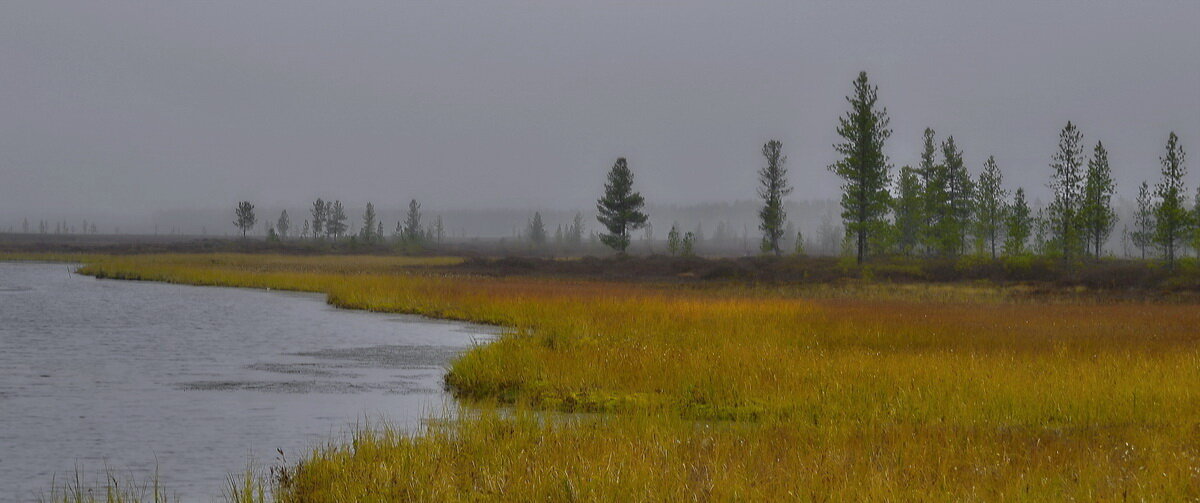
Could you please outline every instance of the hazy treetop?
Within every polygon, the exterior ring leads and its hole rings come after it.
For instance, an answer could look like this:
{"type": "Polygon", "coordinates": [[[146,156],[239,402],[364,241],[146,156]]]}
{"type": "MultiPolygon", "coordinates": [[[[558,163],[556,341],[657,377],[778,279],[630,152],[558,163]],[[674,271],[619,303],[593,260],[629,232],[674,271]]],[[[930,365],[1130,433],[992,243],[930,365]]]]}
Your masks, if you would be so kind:
{"type": "Polygon", "coordinates": [[[0,212],[55,210],[143,211],[174,207],[224,207],[245,199],[268,205],[301,203],[319,194],[347,201],[398,204],[414,196],[436,207],[527,206],[590,207],[614,158],[627,156],[647,201],[670,202],[753,198],[762,142],[782,139],[799,199],[836,197],[838,180],[824,169],[834,158],[835,125],[858,70],[869,71],[896,129],[887,151],[896,165],[915,163],[924,126],[955,136],[974,174],[991,153],[1005,172],[1006,186],[1022,185],[1043,200],[1057,133],[1068,119],[1079,125],[1089,146],[1101,138],[1109,149],[1120,195],[1132,199],[1140,179],[1157,177],[1157,160],[1170,129],[1178,132],[1185,149],[1200,149],[1200,2],[778,2],[587,3],[563,2],[235,2],[14,1],[0,3],[0,212]]]}

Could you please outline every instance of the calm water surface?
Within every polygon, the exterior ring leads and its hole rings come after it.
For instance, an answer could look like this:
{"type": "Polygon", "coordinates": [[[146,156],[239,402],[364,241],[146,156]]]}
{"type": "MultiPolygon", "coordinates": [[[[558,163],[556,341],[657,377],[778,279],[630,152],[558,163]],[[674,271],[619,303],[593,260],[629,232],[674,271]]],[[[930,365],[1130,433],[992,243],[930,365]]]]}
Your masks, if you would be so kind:
{"type": "Polygon", "coordinates": [[[490,329],[478,326],[334,309],[318,295],[104,280],[70,274],[70,265],[0,263],[0,489],[0,501],[28,501],[49,487],[52,477],[72,476],[79,465],[88,477],[100,474],[106,465],[143,477],[158,467],[161,481],[186,501],[209,501],[220,495],[228,471],[242,469],[251,458],[263,466],[275,463],[280,448],[293,461],[308,448],[342,434],[352,423],[384,417],[396,424],[413,427],[428,413],[439,411],[448,400],[441,383],[447,361],[473,343],[490,338],[490,329]]]}

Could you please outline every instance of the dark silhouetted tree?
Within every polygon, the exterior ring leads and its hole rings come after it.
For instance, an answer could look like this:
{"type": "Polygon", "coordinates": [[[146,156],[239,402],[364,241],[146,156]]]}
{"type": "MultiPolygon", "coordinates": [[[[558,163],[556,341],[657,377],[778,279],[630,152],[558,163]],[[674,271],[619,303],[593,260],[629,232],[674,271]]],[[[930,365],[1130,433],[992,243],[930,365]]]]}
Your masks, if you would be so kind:
{"type": "Polygon", "coordinates": [[[598,221],[604,225],[608,232],[600,235],[601,242],[623,255],[630,242],[630,233],[645,224],[648,216],[640,210],[644,205],[644,198],[633,189],[634,177],[623,156],[616,161],[608,174],[604,195],[597,201],[598,221]]]}
{"type": "Polygon", "coordinates": [[[420,243],[424,236],[422,231],[420,205],[414,198],[409,202],[409,207],[404,224],[402,235],[406,241],[414,243],[420,243]]]}
{"type": "Polygon", "coordinates": [[[1096,258],[1101,258],[1103,245],[1108,239],[1117,221],[1117,217],[1110,201],[1115,191],[1115,183],[1112,177],[1107,152],[1102,143],[1098,142],[1093,151],[1093,156],[1089,161],[1083,184],[1083,190],[1079,216],[1081,229],[1088,251],[1096,258]]]}
{"type": "Polygon", "coordinates": [[[240,202],[235,210],[236,217],[234,222],[238,229],[243,232],[243,239],[247,234],[254,226],[256,222],[256,218],[254,210],[254,205],[247,201],[240,202]]]}
{"type": "Polygon", "coordinates": [[[889,208],[890,197],[888,192],[889,178],[888,160],[883,151],[885,142],[890,136],[889,121],[886,110],[877,106],[877,87],[870,85],[866,72],[861,72],[854,83],[854,93],[846,98],[851,108],[839,121],[838,134],[843,138],[842,142],[834,145],[835,150],[843,157],[828,168],[843,179],[841,203],[842,215],[847,232],[854,236],[857,263],[861,264],[866,257],[871,236],[885,225],[885,218],[889,208]]]}
{"type": "Polygon", "coordinates": [[[1009,256],[1016,256],[1025,254],[1028,241],[1032,231],[1033,223],[1032,213],[1026,199],[1023,188],[1018,188],[1015,192],[1013,200],[1005,209],[1005,230],[1004,253],[1009,256]]]}
{"type": "Polygon", "coordinates": [[[759,228],[763,233],[762,248],[764,252],[771,252],[778,256],[782,254],[781,246],[786,218],[783,200],[792,190],[787,179],[786,156],[782,154],[782,144],[777,140],[771,140],[762,146],[762,153],[767,164],[758,170],[759,184],[758,195],[764,201],[759,213],[759,228]]]}
{"type": "Polygon", "coordinates": [[[1070,261],[1080,250],[1083,241],[1079,226],[1078,216],[1082,202],[1083,179],[1082,175],[1083,155],[1082,133],[1069,121],[1060,134],[1058,150],[1053,156],[1051,166],[1053,173],[1049,187],[1053,192],[1054,199],[1048,209],[1054,245],[1065,261],[1070,261]]]}
{"type": "Polygon", "coordinates": [[[1155,223],[1154,241],[1163,252],[1168,264],[1168,269],[1174,270],[1177,250],[1185,238],[1191,224],[1191,217],[1184,201],[1187,196],[1183,180],[1186,175],[1186,154],[1178,143],[1178,137],[1171,131],[1167,142],[1165,155],[1160,158],[1162,169],[1161,179],[1155,190],[1157,202],[1154,213],[1155,223]]]}

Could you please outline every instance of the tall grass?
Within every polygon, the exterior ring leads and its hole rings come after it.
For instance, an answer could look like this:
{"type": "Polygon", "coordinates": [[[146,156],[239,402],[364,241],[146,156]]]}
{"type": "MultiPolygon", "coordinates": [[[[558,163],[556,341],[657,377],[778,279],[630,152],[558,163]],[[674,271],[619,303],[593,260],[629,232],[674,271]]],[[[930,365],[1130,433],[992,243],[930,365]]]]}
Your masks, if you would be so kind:
{"type": "Polygon", "coordinates": [[[1066,295],[1033,303],[1019,291],[977,286],[772,287],[724,284],[682,286],[574,280],[433,275],[380,257],[356,264],[356,257],[186,256],[95,258],[82,271],[103,277],[325,292],[331,303],[342,307],[417,314],[503,325],[510,330],[491,344],[472,349],[453,363],[446,380],[460,396],[477,401],[485,411],[437,422],[415,435],[384,429],[363,431],[347,443],[316,450],[291,471],[276,495],[280,501],[633,500],[869,500],[994,501],[999,500],[1178,501],[1200,497],[1200,308],[1186,303],[1112,302],[1066,295]],[[527,412],[533,410],[618,413],[550,420],[527,412]],[[491,403],[513,406],[511,415],[486,412],[491,403]]]}

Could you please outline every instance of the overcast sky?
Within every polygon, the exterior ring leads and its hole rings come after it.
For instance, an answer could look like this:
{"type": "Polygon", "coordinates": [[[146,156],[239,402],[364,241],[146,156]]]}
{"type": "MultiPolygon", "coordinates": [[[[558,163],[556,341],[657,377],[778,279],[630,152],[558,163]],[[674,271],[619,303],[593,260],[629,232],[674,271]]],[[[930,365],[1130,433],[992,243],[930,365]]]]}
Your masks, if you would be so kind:
{"type": "Polygon", "coordinates": [[[924,126],[955,136],[975,174],[988,154],[995,154],[1010,187],[1020,184],[1041,195],[1058,132],[1069,119],[1079,124],[1089,145],[1102,139],[1110,151],[1121,195],[1131,198],[1137,181],[1157,177],[1157,158],[1172,129],[1192,155],[1190,189],[1200,177],[1200,2],[698,2],[250,2],[11,1],[0,2],[0,212],[33,216],[40,211],[149,212],[166,208],[221,207],[246,198],[264,205],[299,205],[319,196],[394,206],[414,196],[430,207],[589,207],[598,195],[605,172],[617,156],[627,156],[646,199],[666,203],[753,198],[762,142],[775,137],[784,143],[798,199],[836,198],[839,181],[825,168],[834,158],[835,125],[856,72],[866,70],[877,85],[895,131],[887,150],[894,165],[915,164],[924,126]]]}

